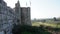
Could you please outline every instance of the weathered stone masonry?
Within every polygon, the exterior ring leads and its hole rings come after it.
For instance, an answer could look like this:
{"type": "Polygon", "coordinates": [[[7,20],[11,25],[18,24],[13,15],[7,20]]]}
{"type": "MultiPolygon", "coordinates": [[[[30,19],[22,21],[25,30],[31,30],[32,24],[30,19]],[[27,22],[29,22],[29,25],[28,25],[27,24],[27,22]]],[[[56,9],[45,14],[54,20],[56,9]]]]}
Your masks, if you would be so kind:
{"type": "Polygon", "coordinates": [[[19,25],[30,25],[31,26],[30,13],[30,7],[20,7],[20,5],[19,1],[15,4],[15,8],[13,9],[7,6],[7,2],[6,4],[3,0],[0,0],[0,32],[3,31],[4,33],[5,34],[12,34],[12,29],[14,24],[19,25]]]}

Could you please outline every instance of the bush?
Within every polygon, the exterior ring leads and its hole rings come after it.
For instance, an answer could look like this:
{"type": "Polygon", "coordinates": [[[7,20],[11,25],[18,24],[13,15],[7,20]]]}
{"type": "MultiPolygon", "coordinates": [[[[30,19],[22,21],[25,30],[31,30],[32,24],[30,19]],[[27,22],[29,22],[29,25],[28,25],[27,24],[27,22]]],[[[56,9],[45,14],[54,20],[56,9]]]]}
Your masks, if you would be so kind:
{"type": "Polygon", "coordinates": [[[48,33],[50,32],[45,32],[44,29],[43,29],[40,27],[33,26],[35,27],[31,26],[23,25],[24,26],[18,25],[16,26],[12,29],[12,33],[15,34],[39,34],[48,33]]]}

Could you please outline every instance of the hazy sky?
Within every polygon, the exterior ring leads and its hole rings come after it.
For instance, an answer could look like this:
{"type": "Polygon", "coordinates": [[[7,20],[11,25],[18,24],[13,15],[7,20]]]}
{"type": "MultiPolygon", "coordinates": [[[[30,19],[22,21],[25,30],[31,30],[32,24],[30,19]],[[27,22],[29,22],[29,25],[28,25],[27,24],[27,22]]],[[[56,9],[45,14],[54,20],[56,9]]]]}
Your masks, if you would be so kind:
{"type": "MultiPolygon", "coordinates": [[[[31,19],[38,18],[36,19],[40,18],[38,19],[43,18],[51,18],[56,17],[60,17],[60,0],[23,0],[19,0],[22,7],[26,7],[26,6],[26,1],[28,5],[27,6],[30,6],[30,3],[29,2],[31,1],[31,19]]],[[[14,6],[15,8],[15,2],[16,4],[17,0],[4,0],[7,4],[9,6],[13,8],[14,6]]]]}

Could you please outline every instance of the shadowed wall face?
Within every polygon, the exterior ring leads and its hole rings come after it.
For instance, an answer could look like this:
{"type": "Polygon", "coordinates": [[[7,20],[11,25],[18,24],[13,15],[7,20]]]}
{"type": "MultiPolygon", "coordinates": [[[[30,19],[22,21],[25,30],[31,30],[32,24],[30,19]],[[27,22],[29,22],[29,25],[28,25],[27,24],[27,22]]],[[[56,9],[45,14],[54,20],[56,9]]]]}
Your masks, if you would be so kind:
{"type": "Polygon", "coordinates": [[[0,0],[0,2],[1,4],[3,0],[0,0]]]}
{"type": "Polygon", "coordinates": [[[19,0],[15,5],[15,12],[17,16],[18,20],[17,18],[17,23],[20,24],[21,24],[21,14],[20,5],[19,0]]]}
{"type": "Polygon", "coordinates": [[[29,8],[31,7],[21,7],[21,23],[25,25],[31,25],[30,14],[30,9],[29,8]]]}

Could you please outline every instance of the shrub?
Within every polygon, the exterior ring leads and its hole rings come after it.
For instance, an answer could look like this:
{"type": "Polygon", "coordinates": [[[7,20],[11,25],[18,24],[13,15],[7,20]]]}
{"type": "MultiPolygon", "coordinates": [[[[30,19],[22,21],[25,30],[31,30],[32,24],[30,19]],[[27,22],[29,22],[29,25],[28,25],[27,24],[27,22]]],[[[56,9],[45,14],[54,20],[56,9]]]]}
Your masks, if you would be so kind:
{"type": "Polygon", "coordinates": [[[48,33],[50,32],[45,32],[44,29],[40,28],[42,27],[31,26],[23,25],[24,26],[19,25],[15,26],[12,30],[12,33],[15,34],[39,34],[48,33]]]}

